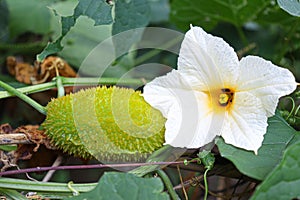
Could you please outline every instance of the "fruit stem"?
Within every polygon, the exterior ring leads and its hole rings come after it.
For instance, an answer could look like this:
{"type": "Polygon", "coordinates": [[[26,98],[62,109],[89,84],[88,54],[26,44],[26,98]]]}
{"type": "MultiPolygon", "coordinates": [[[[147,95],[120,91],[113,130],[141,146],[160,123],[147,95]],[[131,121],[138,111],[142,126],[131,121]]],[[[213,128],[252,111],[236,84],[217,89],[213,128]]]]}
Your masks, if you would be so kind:
{"type": "Polygon", "coordinates": [[[10,93],[18,97],[33,107],[41,113],[45,115],[46,115],[46,108],[31,98],[27,96],[18,90],[7,84],[0,80],[0,87],[1,87],[10,93]]]}

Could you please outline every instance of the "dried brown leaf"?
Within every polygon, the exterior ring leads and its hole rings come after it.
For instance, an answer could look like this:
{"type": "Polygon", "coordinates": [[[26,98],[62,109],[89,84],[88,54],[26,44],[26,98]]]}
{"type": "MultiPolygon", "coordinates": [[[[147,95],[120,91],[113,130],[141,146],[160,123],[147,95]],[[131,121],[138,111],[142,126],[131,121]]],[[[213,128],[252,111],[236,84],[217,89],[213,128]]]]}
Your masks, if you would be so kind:
{"type": "Polygon", "coordinates": [[[35,63],[33,67],[30,63],[20,62],[18,62],[15,57],[11,56],[9,56],[6,60],[6,65],[8,70],[10,74],[16,78],[19,82],[27,84],[37,84],[46,82],[51,81],[54,77],[58,76],[71,77],[76,77],[76,73],[70,65],[60,57],[50,56],[45,59],[42,63],[35,63]]]}

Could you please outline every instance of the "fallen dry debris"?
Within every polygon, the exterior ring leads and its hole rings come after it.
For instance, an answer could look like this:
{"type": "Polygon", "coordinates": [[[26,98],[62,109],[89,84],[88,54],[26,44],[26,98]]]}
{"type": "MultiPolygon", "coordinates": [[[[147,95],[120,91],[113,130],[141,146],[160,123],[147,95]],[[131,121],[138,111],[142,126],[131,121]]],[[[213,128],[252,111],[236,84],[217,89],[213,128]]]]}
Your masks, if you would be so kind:
{"type": "Polygon", "coordinates": [[[16,80],[22,83],[28,84],[32,84],[31,82],[31,78],[37,76],[37,69],[28,63],[22,62],[17,62],[16,58],[11,56],[9,57],[7,57],[7,61],[6,63],[8,71],[11,75],[15,77],[16,80]]]}
{"type": "Polygon", "coordinates": [[[5,134],[12,133],[13,129],[8,123],[4,123],[6,124],[1,124],[0,127],[0,134],[5,134]]]}
{"type": "Polygon", "coordinates": [[[14,133],[12,134],[0,134],[0,145],[4,145],[19,144],[33,144],[27,137],[25,134],[19,133],[14,133]]]}
{"type": "Polygon", "coordinates": [[[27,160],[32,157],[32,153],[37,151],[42,143],[46,148],[51,149],[57,149],[52,145],[51,145],[50,141],[45,135],[43,130],[39,130],[39,125],[29,125],[21,126],[13,130],[9,124],[2,124],[0,127],[0,140],[1,144],[18,144],[17,149],[12,151],[0,151],[0,160],[3,164],[1,170],[4,171],[9,168],[17,166],[17,160],[27,160]]]}
{"type": "Polygon", "coordinates": [[[76,72],[71,68],[69,64],[61,58],[60,57],[50,56],[45,59],[41,64],[37,62],[33,65],[23,62],[18,62],[16,58],[17,57],[10,56],[6,58],[6,63],[8,71],[11,75],[15,77],[17,81],[27,84],[37,84],[46,82],[51,81],[54,77],[58,76],[71,77],[76,77],[76,72]]]}
{"type": "Polygon", "coordinates": [[[32,150],[35,152],[36,152],[41,144],[45,145],[47,149],[54,149],[56,148],[52,145],[51,144],[50,139],[44,134],[44,130],[39,130],[39,125],[24,125],[26,126],[21,126],[15,129],[14,132],[15,133],[24,133],[32,143],[36,144],[36,147],[32,150]]]}

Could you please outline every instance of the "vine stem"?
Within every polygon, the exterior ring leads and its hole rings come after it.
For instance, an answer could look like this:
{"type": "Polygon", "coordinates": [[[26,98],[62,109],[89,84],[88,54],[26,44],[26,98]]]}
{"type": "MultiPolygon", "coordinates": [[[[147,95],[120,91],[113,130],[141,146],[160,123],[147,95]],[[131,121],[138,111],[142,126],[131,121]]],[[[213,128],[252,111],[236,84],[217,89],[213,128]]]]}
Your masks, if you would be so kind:
{"type": "MultiPolygon", "coordinates": [[[[121,85],[125,85],[140,86],[145,84],[145,80],[143,79],[129,79],[109,78],[104,77],[102,78],[72,78],[60,77],[61,84],[64,86],[86,86],[95,84],[112,85],[117,85],[115,84],[121,85]]],[[[35,93],[36,92],[40,92],[52,89],[57,87],[57,82],[58,81],[54,80],[53,81],[36,85],[28,86],[16,89],[17,90],[22,93],[27,94],[35,93]]],[[[14,93],[12,93],[5,91],[0,91],[0,99],[7,98],[7,97],[16,96],[14,93]]]]}
{"type": "Polygon", "coordinates": [[[63,83],[62,78],[61,76],[57,76],[56,79],[56,84],[58,93],[57,91],[57,97],[61,97],[65,95],[65,91],[63,83]]]}
{"type": "MultiPolygon", "coordinates": [[[[288,120],[293,113],[295,108],[295,103],[294,99],[289,96],[290,97],[286,97],[291,100],[292,104],[292,108],[288,116],[287,117],[288,120]]],[[[296,113],[296,112],[295,111],[295,113],[296,113]]]]}
{"type": "Polygon", "coordinates": [[[157,170],[156,172],[163,181],[165,185],[172,200],[178,200],[179,198],[177,194],[173,188],[173,186],[169,178],[166,173],[162,170],[157,170]]]}
{"type": "Polygon", "coordinates": [[[4,88],[5,90],[14,95],[18,97],[33,107],[41,113],[45,115],[46,115],[46,111],[47,112],[45,107],[41,105],[37,102],[31,98],[27,96],[13,87],[7,84],[2,81],[0,81],[0,87],[4,88]]]}
{"type": "Polygon", "coordinates": [[[207,200],[208,192],[208,187],[207,178],[207,174],[210,169],[211,168],[207,168],[204,174],[203,179],[204,177],[204,181],[205,191],[204,200],[207,200]]]}
{"type": "Polygon", "coordinates": [[[0,188],[0,192],[1,194],[7,196],[5,197],[10,197],[12,199],[24,200],[28,200],[28,199],[15,190],[7,189],[0,188]]]}
{"type": "Polygon", "coordinates": [[[127,85],[137,85],[139,86],[144,85],[145,80],[139,79],[129,79],[107,78],[68,78],[59,76],[55,78],[52,82],[41,84],[33,86],[23,87],[24,88],[17,89],[9,85],[2,81],[0,81],[0,86],[7,91],[0,91],[0,99],[13,96],[17,96],[18,97],[33,107],[42,114],[46,115],[47,111],[46,107],[43,106],[31,98],[26,95],[35,92],[43,91],[48,90],[54,88],[58,88],[58,96],[64,96],[64,86],[82,86],[96,84],[102,84],[107,85],[111,84],[116,85],[114,84],[127,85]]]}
{"type": "MultiPolygon", "coordinates": [[[[5,190],[9,189],[13,190],[30,191],[35,191],[39,192],[42,191],[51,192],[55,192],[59,193],[62,192],[71,193],[71,192],[66,183],[62,183],[44,182],[38,182],[26,180],[11,178],[3,178],[3,176],[0,180],[0,188],[5,190]]],[[[95,188],[97,184],[98,183],[87,183],[83,184],[73,184],[72,187],[78,191],[81,192],[86,192],[91,190],[95,188]]]]}
{"type": "MultiPolygon", "coordinates": [[[[177,165],[177,169],[179,176],[182,188],[184,196],[186,200],[188,199],[188,196],[186,191],[184,185],[183,179],[181,174],[179,165],[177,165]]],[[[172,188],[175,190],[175,187],[172,188]]]]}
{"type": "MultiPolygon", "coordinates": [[[[41,92],[46,90],[54,88],[56,86],[56,82],[48,82],[46,83],[45,83],[37,85],[28,86],[20,88],[15,89],[19,91],[25,94],[29,94],[37,92],[41,92]]],[[[9,97],[15,96],[15,95],[10,93],[6,91],[0,91],[0,99],[6,98],[9,97]]]]}
{"type": "Polygon", "coordinates": [[[178,161],[174,162],[159,162],[139,163],[131,163],[111,164],[104,164],[84,165],[74,165],[64,166],[44,167],[40,167],[23,169],[0,172],[0,176],[9,175],[19,174],[26,173],[37,172],[53,170],[67,170],[84,169],[109,168],[113,168],[132,167],[146,166],[153,165],[164,165],[179,164],[183,164],[183,161],[178,161]]]}

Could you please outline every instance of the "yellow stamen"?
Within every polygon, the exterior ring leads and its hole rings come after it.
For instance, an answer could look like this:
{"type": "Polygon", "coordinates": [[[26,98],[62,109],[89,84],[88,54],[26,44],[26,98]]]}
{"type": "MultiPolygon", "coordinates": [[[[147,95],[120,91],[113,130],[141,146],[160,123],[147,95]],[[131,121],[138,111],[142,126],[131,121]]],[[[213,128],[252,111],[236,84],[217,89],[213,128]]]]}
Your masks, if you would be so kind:
{"type": "Polygon", "coordinates": [[[230,96],[229,98],[229,94],[225,93],[221,93],[219,96],[219,104],[222,106],[226,106],[228,103],[230,96]]]}
{"type": "Polygon", "coordinates": [[[223,88],[222,90],[221,88],[221,93],[219,93],[218,98],[218,100],[219,106],[226,107],[226,109],[230,107],[231,103],[233,102],[234,94],[234,90],[227,88],[223,88]]]}

